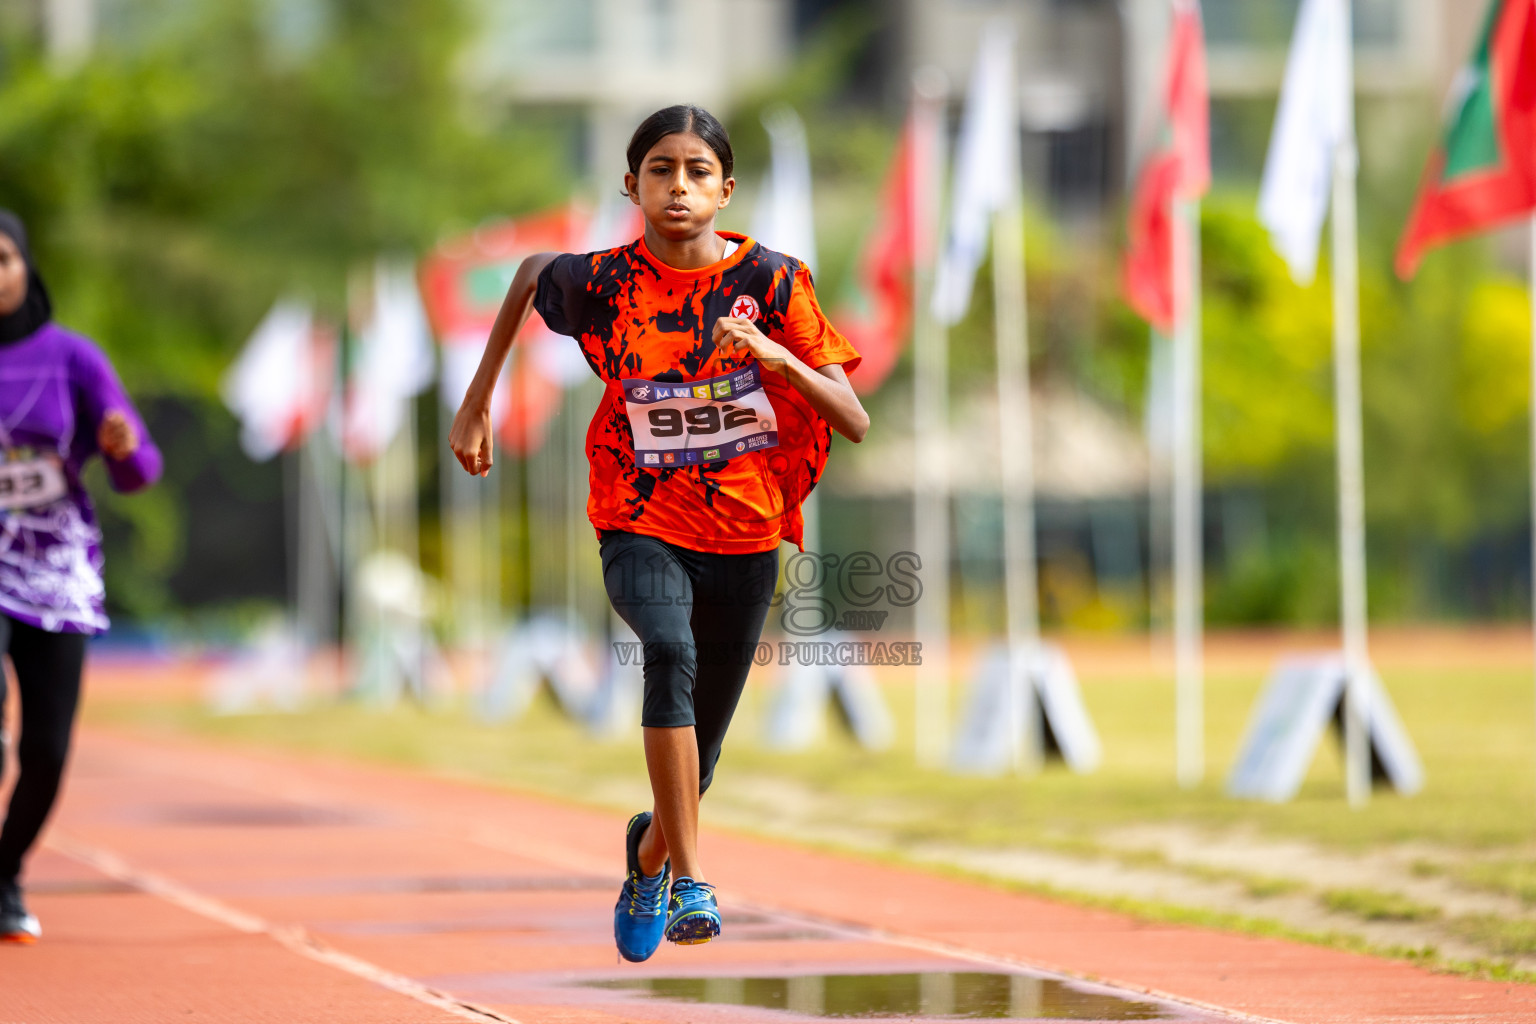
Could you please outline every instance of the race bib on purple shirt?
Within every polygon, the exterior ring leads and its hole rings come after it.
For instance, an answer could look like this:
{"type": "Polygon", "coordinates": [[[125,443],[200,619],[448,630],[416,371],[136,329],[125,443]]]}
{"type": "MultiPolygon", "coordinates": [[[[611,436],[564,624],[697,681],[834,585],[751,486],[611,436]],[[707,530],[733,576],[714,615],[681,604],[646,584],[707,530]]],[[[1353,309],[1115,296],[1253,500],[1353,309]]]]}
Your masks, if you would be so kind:
{"type": "Polygon", "coordinates": [[[28,458],[0,462],[0,509],[8,510],[29,509],[49,504],[66,496],[68,488],[62,470],[56,460],[45,458],[28,458]]]}

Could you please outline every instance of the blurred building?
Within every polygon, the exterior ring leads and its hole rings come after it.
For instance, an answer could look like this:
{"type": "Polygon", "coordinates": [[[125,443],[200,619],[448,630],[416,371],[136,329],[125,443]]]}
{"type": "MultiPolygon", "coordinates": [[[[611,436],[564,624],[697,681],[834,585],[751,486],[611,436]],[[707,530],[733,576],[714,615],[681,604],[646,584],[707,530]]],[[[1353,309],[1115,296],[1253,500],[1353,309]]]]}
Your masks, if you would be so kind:
{"type": "MultiPolygon", "coordinates": [[[[1359,135],[1368,161],[1373,151],[1390,154],[1411,140],[1405,136],[1423,127],[1425,102],[1440,102],[1448,93],[1452,79],[1465,61],[1489,5],[1478,0],[1352,0],[1359,135]]],[[[1212,152],[1216,175],[1256,181],[1267,145],[1269,129],[1300,0],[1201,0],[1208,45],[1208,68],[1212,98],[1212,152]]],[[[1167,20],[1165,0],[1127,0],[1123,5],[1137,42],[1127,53],[1127,95],[1139,125],[1147,120],[1157,92],[1167,20]]]]}
{"type": "MultiPolygon", "coordinates": [[[[957,96],[963,89],[981,31],[1002,20],[1018,33],[1026,179],[1038,200],[1055,212],[1080,218],[1101,211],[1118,215],[1120,190],[1153,138],[1170,6],[1169,0],[905,0],[901,5],[902,58],[893,68],[898,79],[927,64],[944,70],[957,96]]],[[[1353,0],[1358,93],[1363,104],[1386,102],[1386,116],[1360,118],[1367,146],[1374,131],[1386,146],[1397,142],[1404,125],[1389,114],[1393,100],[1421,111],[1425,97],[1442,98],[1466,57],[1488,5],[1474,0],[1353,0]]],[[[1300,0],[1201,0],[1208,41],[1216,169],[1256,181],[1300,0]]]]}
{"type": "Polygon", "coordinates": [[[623,167],[623,153],[636,124],[658,107],[689,101],[723,114],[744,91],[782,74],[793,56],[794,4],[788,0],[501,0],[476,0],[484,15],[484,29],[467,60],[468,73],[476,86],[522,106],[578,115],[585,126],[581,161],[587,169],[623,167]]]}
{"type": "Polygon", "coordinates": [[[522,106],[579,114],[585,125],[582,164],[588,168],[621,166],[623,149],[638,119],[661,105],[688,100],[727,114],[736,100],[784,75],[834,15],[853,15],[870,37],[850,88],[899,111],[912,70],[938,66],[950,80],[958,109],[980,33],[1001,17],[1014,25],[1019,37],[1026,179],[1043,204],[1068,216],[1098,213],[1117,194],[1124,176],[1125,92],[1122,69],[1122,18],[1111,0],[782,0],[566,0],[553,5],[534,0],[477,0],[486,16],[485,31],[468,62],[475,84],[522,106]]]}
{"type": "MultiPolygon", "coordinates": [[[[1152,139],[1170,0],[559,0],[467,0],[482,22],[463,68],[477,90],[576,125],[575,154],[584,171],[620,165],[624,147],[638,119],[661,105],[691,100],[726,115],[736,101],[784,76],[833,15],[852,15],[870,34],[852,89],[895,110],[903,104],[912,71],[935,66],[947,75],[958,108],[981,32],[1002,21],[1017,33],[1026,182],[1038,202],[1071,222],[1095,222],[1102,213],[1117,213],[1124,184],[1152,139]]],[[[1216,172],[1246,177],[1257,170],[1299,0],[1201,0],[1208,35],[1216,172]]],[[[1353,0],[1359,93],[1363,103],[1444,97],[1487,8],[1474,0],[1353,0]]],[[[59,61],[79,60],[98,39],[127,45],[199,6],[142,0],[19,0],[59,61]]],[[[277,46],[300,50],[324,28],[324,6],[304,0],[263,0],[277,46]]],[[[1388,116],[1360,119],[1365,145],[1399,145],[1402,128],[1388,116]]]]}
{"type": "Polygon", "coordinates": [[[1124,140],[1127,124],[1124,81],[1125,33],[1118,3],[1103,0],[903,0],[902,60],[898,66],[903,81],[919,67],[938,67],[950,81],[956,105],[960,103],[981,33],[1001,21],[1016,32],[1023,138],[1022,152],[1026,185],[1041,204],[1068,217],[1098,212],[1118,192],[1124,176],[1124,140]]]}

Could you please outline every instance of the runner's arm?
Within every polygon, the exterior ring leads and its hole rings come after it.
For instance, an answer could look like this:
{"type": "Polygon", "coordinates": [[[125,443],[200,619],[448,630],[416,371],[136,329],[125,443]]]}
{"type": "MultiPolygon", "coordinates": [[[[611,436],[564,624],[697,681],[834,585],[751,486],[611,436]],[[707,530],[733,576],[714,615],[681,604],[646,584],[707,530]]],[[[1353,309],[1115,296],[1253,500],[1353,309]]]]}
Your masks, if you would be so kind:
{"type": "MultiPolygon", "coordinates": [[[[91,343],[81,341],[71,355],[70,367],[82,419],[90,428],[89,437],[103,456],[109,482],[114,491],[127,494],[148,487],[159,479],[163,470],[163,457],[107,357],[91,343]]],[[[82,456],[88,451],[77,445],[75,450],[82,456]]],[[[84,437],[79,437],[80,445],[88,444],[84,437]]]]}
{"type": "Polygon", "coordinates": [[[764,336],[751,318],[723,317],[716,322],[713,334],[716,343],[727,355],[748,350],[765,368],[782,374],[828,424],[855,444],[863,441],[869,426],[869,418],[852,387],[841,364],[833,363],[811,368],[782,345],[764,336]]]}
{"type": "Polygon", "coordinates": [[[493,463],[493,432],[491,420],[491,406],[495,385],[516,336],[526,320],[531,309],[540,273],[560,253],[544,252],[527,257],[519,265],[493,325],[482,358],[454,420],[450,433],[449,444],[455,456],[467,472],[484,477],[488,473],[493,463]]]}

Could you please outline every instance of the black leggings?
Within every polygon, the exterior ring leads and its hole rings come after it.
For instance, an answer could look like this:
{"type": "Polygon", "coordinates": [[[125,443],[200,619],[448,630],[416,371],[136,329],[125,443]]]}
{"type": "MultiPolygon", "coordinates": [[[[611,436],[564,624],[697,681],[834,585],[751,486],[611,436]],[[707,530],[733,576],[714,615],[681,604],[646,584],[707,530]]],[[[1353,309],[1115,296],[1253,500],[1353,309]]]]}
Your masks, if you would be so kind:
{"type": "MultiPolygon", "coordinates": [[[[36,839],[55,802],[67,758],[80,691],[87,636],[81,634],[51,633],[0,615],[0,646],[11,656],[21,701],[18,753],[19,772],[0,836],[0,883],[12,881],[20,874],[23,860],[36,839]]],[[[3,717],[5,690],[4,675],[0,673],[0,717],[3,717]]]]}
{"type": "Polygon", "coordinates": [[[695,727],[699,756],[701,794],[709,787],[725,735],[751,667],[777,581],[778,551],[733,555],[698,552],[651,537],[605,529],[599,536],[605,586],[613,607],[643,643],[644,689],[641,722],[642,727],[695,727]]]}

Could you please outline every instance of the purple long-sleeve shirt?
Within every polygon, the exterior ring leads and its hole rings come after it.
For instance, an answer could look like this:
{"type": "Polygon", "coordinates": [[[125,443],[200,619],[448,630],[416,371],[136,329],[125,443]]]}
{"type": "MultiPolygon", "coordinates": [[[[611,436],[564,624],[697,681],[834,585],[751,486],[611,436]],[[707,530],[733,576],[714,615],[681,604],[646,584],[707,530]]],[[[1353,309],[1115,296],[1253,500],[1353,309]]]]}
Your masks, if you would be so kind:
{"type": "Polygon", "coordinates": [[[91,342],[50,322],[28,337],[0,347],[0,501],[8,494],[4,470],[48,463],[63,475],[63,494],[32,505],[11,498],[0,511],[0,613],[51,632],[96,633],[109,628],[103,604],[101,535],[92,503],[79,479],[87,459],[98,454],[97,436],[102,419],[111,411],[120,411],[138,434],[138,448],[124,460],[103,457],[112,488],[127,493],[155,483],[162,471],[162,458],[105,355],[91,342]]]}

